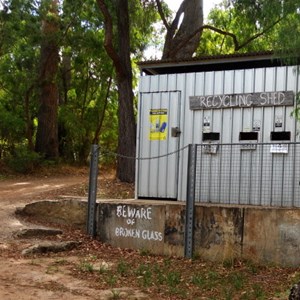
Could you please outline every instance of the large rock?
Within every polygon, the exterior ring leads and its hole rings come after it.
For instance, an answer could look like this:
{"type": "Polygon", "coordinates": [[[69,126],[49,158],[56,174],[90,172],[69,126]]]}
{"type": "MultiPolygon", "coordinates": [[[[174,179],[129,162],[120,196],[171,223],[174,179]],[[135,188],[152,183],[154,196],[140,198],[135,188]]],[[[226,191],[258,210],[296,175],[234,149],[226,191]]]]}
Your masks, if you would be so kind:
{"type": "Polygon", "coordinates": [[[55,252],[55,253],[59,252],[68,251],[73,249],[81,244],[80,242],[72,241],[68,241],[64,242],[44,242],[37,244],[34,245],[22,251],[22,255],[40,254],[50,252],[55,252]]]}
{"type": "Polygon", "coordinates": [[[63,233],[62,230],[55,229],[41,228],[30,228],[26,229],[23,229],[14,233],[14,237],[19,238],[43,238],[43,237],[59,235],[63,233]]]}

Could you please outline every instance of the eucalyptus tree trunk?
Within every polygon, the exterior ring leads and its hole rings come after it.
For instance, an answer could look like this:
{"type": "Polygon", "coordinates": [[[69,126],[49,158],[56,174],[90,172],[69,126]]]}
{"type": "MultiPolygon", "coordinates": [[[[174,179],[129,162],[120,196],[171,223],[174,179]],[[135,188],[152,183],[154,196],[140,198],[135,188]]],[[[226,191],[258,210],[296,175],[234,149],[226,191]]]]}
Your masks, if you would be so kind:
{"type": "MultiPolygon", "coordinates": [[[[135,157],[136,145],[136,130],[134,112],[134,107],[133,105],[134,101],[132,81],[132,71],[130,55],[129,19],[128,4],[128,0],[117,0],[118,38],[119,43],[118,50],[121,66],[122,64],[122,72],[117,72],[117,81],[119,101],[118,117],[119,125],[118,148],[118,153],[126,156],[135,157]]],[[[132,159],[118,157],[117,176],[120,180],[128,182],[134,182],[135,174],[135,161],[132,159]]]]}
{"type": "MultiPolygon", "coordinates": [[[[45,158],[58,158],[58,137],[57,122],[58,102],[59,98],[58,93],[58,89],[56,79],[58,71],[59,55],[59,48],[57,43],[59,30],[58,13],[58,0],[52,0],[46,10],[46,14],[43,16],[42,27],[42,37],[40,55],[40,75],[39,79],[40,89],[40,104],[38,114],[38,124],[36,140],[35,150],[45,156],[45,158]]],[[[44,4],[49,2],[46,0],[44,4]]]]}
{"type": "MultiPolygon", "coordinates": [[[[170,25],[164,20],[165,25],[167,30],[163,52],[162,59],[191,59],[199,44],[202,32],[200,29],[203,25],[203,0],[184,0],[179,8],[173,21],[170,25]]],[[[159,0],[156,0],[158,4],[159,6],[159,0]]]]}
{"type": "Polygon", "coordinates": [[[134,182],[135,174],[135,160],[131,157],[135,157],[136,141],[136,130],[134,112],[134,101],[132,83],[132,71],[130,55],[129,19],[128,0],[114,0],[114,6],[116,15],[117,25],[116,23],[117,31],[113,32],[113,20],[112,15],[108,8],[108,6],[104,0],[96,0],[104,17],[105,27],[105,42],[104,46],[108,54],[112,60],[116,71],[116,76],[117,82],[119,103],[118,112],[118,152],[119,156],[117,162],[117,176],[121,181],[128,182],[134,182]]]}

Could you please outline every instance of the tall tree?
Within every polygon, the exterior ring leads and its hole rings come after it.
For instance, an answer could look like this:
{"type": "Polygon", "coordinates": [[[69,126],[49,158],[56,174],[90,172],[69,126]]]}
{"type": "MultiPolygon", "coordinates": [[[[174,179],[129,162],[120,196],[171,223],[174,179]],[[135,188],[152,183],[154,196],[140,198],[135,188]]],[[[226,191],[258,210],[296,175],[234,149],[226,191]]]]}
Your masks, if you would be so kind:
{"type": "Polygon", "coordinates": [[[118,149],[118,154],[121,154],[118,158],[117,177],[122,181],[129,182],[133,182],[135,177],[135,163],[133,159],[128,159],[124,156],[135,157],[136,139],[135,121],[133,105],[132,71],[130,53],[129,15],[128,6],[128,0],[117,0],[113,2],[114,7],[109,8],[104,0],[97,0],[98,5],[104,17],[105,29],[105,49],[112,60],[115,68],[118,91],[119,104],[118,115],[119,126],[118,149]],[[114,32],[113,25],[114,25],[111,10],[115,8],[116,24],[117,29],[115,34],[114,32]],[[114,39],[116,35],[117,44],[114,44],[114,39]]]}
{"type": "Polygon", "coordinates": [[[57,79],[59,59],[59,50],[58,41],[59,25],[58,4],[58,0],[52,0],[50,1],[44,0],[42,4],[43,15],[42,16],[42,36],[40,60],[40,106],[38,114],[38,126],[36,138],[36,151],[51,159],[58,157],[58,131],[57,127],[58,101],[58,94],[57,79]]]}
{"type": "Polygon", "coordinates": [[[203,0],[184,0],[181,4],[171,24],[167,20],[160,0],[156,0],[158,10],[167,31],[165,39],[164,47],[163,52],[162,59],[186,59],[191,58],[194,53],[198,47],[201,37],[201,30],[199,30],[203,25],[203,0]],[[187,40],[190,34],[196,32],[193,36],[187,40]]]}

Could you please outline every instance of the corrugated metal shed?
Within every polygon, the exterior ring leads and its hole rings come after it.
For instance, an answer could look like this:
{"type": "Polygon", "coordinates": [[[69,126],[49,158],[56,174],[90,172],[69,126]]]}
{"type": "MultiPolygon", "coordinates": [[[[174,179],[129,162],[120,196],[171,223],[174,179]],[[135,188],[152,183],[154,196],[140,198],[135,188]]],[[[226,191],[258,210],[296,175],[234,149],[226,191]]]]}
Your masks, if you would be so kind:
{"type": "MultiPolygon", "coordinates": [[[[142,73],[139,89],[139,107],[137,152],[139,157],[153,157],[164,156],[159,159],[139,161],[137,165],[136,197],[141,198],[174,199],[186,200],[187,163],[188,157],[185,150],[179,151],[191,143],[198,144],[206,143],[215,144],[250,142],[261,143],[271,143],[274,136],[278,138],[289,136],[288,142],[299,142],[297,121],[290,115],[296,106],[295,96],[299,91],[299,76],[297,66],[290,66],[277,59],[272,52],[231,55],[222,55],[214,57],[206,57],[184,61],[158,61],[143,62],[139,64],[142,73]],[[175,153],[167,156],[168,153],[175,153]]],[[[226,158],[217,153],[212,160],[216,165],[226,158]]],[[[249,158],[250,152],[243,152],[247,154],[244,159],[238,158],[242,162],[249,158]]],[[[270,157],[271,161],[275,161],[274,156],[270,157]]]]}

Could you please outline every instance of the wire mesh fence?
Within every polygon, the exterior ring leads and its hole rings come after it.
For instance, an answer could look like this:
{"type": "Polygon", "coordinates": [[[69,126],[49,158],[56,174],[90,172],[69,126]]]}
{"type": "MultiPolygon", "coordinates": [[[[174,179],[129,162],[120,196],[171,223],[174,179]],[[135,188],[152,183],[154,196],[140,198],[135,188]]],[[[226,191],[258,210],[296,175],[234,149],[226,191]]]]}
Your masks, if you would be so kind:
{"type": "Polygon", "coordinates": [[[196,145],[195,199],[196,202],[207,203],[249,205],[291,207],[300,207],[300,143],[268,144],[261,144],[204,144],[196,145]]]}

